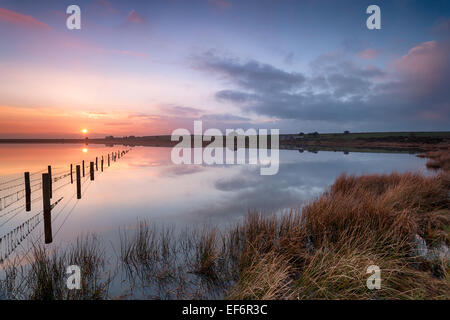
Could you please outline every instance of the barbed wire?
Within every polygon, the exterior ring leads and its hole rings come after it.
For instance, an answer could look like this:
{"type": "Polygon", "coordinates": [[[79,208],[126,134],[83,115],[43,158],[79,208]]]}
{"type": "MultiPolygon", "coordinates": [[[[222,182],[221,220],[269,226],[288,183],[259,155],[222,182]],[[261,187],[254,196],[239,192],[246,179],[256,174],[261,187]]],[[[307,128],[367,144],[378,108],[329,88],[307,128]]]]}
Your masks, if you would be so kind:
{"type": "MultiPolygon", "coordinates": [[[[14,214],[1,224],[0,227],[2,227],[10,221],[19,214],[23,212],[22,210],[25,206],[24,204],[1,215],[0,217],[4,217],[8,215],[14,214]]],[[[55,183],[73,174],[73,170],[68,172],[65,170],[57,173],[51,178],[55,183]]],[[[82,192],[82,195],[86,195],[85,194],[92,183],[89,173],[84,176],[82,178],[81,188],[87,183],[87,185],[82,192]]],[[[52,224],[62,214],[67,207],[70,202],[75,198],[76,192],[74,192],[71,197],[61,209],[54,217],[52,220],[52,224]]],[[[55,237],[57,235],[73,211],[76,207],[78,203],[78,198],[74,205],[69,211],[62,223],[59,227],[55,233],[55,237]]],[[[55,192],[74,182],[70,181],[58,187],[53,190],[55,192]]],[[[17,195],[25,190],[19,190],[19,191],[3,197],[4,198],[15,195],[18,199],[20,197],[17,195]]],[[[31,191],[34,192],[42,188],[42,182],[30,186],[33,188],[37,186],[41,187],[36,190],[31,191]]],[[[41,196],[30,201],[33,203],[43,198],[41,196]]],[[[52,205],[52,208],[58,204],[63,198],[62,197],[52,205]]],[[[98,166],[98,162],[92,166],[93,168],[95,165],[96,171],[99,171],[98,166]]],[[[26,223],[35,216],[42,213],[42,211],[30,218],[23,223],[26,223]]],[[[128,150],[121,153],[121,157],[122,157],[130,150],[128,150]]],[[[84,168],[90,169],[91,165],[89,164],[84,168]]],[[[33,173],[34,174],[47,171],[45,170],[44,170],[33,173]]],[[[9,206],[17,202],[18,200],[7,205],[9,206]]],[[[41,179],[35,179],[31,181],[37,181],[41,179]]],[[[24,195],[19,199],[19,200],[23,199],[24,195]]],[[[112,159],[116,158],[114,155],[112,159]]],[[[83,163],[81,161],[77,163],[83,163]]],[[[10,180],[9,182],[14,181],[10,180]]],[[[107,167],[103,169],[107,169],[107,167]]],[[[13,232],[14,230],[9,232],[13,232]]]]}
{"type": "MultiPolygon", "coordinates": [[[[4,182],[1,182],[0,185],[2,185],[17,181],[21,179],[23,179],[23,175],[24,174],[20,173],[21,176],[17,178],[4,182]]],[[[30,176],[37,175],[35,174],[41,173],[46,171],[48,169],[44,169],[42,170],[31,173],[30,172],[30,176]]],[[[18,174],[19,176],[19,173],[18,174]]]]}
{"type": "MultiPolygon", "coordinates": [[[[18,263],[20,266],[24,259],[28,257],[29,252],[35,247],[37,242],[42,238],[43,232],[41,231],[35,241],[31,240],[33,244],[26,249],[22,245],[23,240],[37,227],[42,220],[43,219],[39,219],[30,232],[25,235],[18,243],[14,248],[20,245],[25,251],[18,263]]],[[[77,206],[79,202],[77,198],[74,204],[67,214],[65,218],[62,223],[56,231],[54,235],[56,238],[56,236],[62,228],[77,206]]],[[[72,196],[55,216],[52,220],[52,224],[62,214],[67,207],[70,202],[74,199],[76,193],[73,193],[72,196]]],[[[92,180],[88,179],[90,174],[87,174],[82,181],[81,186],[82,188],[88,182],[87,186],[82,192],[82,196],[84,196],[92,183],[92,180]]],[[[32,219],[33,219],[43,213],[43,211],[41,211],[32,217],[24,222],[25,224],[32,219]]],[[[18,288],[21,288],[25,284],[25,279],[24,277],[18,285],[18,288]]],[[[120,159],[121,158],[132,149],[127,150],[122,152],[118,151],[121,153],[120,159]]],[[[62,196],[57,202],[52,205],[52,210],[63,198],[62,196]]],[[[63,185],[58,187],[55,191],[60,189],[70,183],[67,183],[63,185]]],[[[42,196],[31,201],[32,203],[42,198],[42,196]]],[[[0,257],[0,264],[3,263],[2,257],[0,257]]],[[[73,173],[73,171],[69,170],[69,175],[73,173]]],[[[108,165],[103,169],[108,169],[109,167],[108,165]]],[[[75,165],[82,163],[81,161],[75,165]]],[[[89,164],[86,168],[90,168],[89,164]]],[[[118,157],[113,156],[113,159],[118,157]]],[[[28,225],[26,230],[28,231],[28,225]]],[[[40,171],[42,172],[46,170],[40,171]]],[[[41,183],[38,185],[42,185],[41,183]]]]}

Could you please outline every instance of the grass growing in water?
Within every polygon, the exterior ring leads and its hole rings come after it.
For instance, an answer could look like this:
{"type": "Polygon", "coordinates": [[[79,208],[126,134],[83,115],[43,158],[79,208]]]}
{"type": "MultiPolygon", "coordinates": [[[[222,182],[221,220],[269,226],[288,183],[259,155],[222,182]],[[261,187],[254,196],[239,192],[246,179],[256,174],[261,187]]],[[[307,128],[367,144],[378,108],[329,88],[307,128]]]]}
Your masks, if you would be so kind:
{"type": "MultiPolygon", "coordinates": [[[[223,297],[231,299],[448,299],[450,291],[448,252],[432,257],[421,256],[417,242],[418,237],[427,243],[428,251],[450,244],[449,230],[450,220],[449,201],[450,177],[448,172],[429,177],[412,173],[388,175],[340,176],[322,196],[308,204],[301,210],[291,210],[280,216],[264,216],[255,212],[249,214],[243,222],[222,233],[213,228],[201,230],[200,234],[190,237],[188,248],[181,257],[187,267],[184,276],[190,272],[220,283],[223,297]],[[380,290],[370,290],[366,287],[367,269],[372,264],[381,268],[382,285],[380,290]]],[[[139,249],[149,246],[135,246],[133,256],[139,256],[139,249]]],[[[136,237],[135,245],[142,242],[136,237]]],[[[153,254],[144,253],[143,258],[153,254]]]]}
{"type": "MultiPolygon", "coordinates": [[[[353,176],[341,175],[325,193],[299,210],[291,210],[280,216],[265,216],[256,212],[249,213],[244,221],[225,231],[210,227],[175,232],[174,228],[159,228],[144,221],[139,222],[134,232],[122,231],[119,264],[126,272],[130,290],[142,290],[144,297],[161,299],[212,298],[245,299],[450,299],[450,285],[448,247],[450,243],[450,173],[444,171],[432,176],[415,173],[353,176]],[[381,268],[381,290],[370,290],[366,287],[367,269],[372,264],[381,268]],[[417,239],[426,244],[426,254],[422,253],[417,239]]],[[[14,267],[7,268],[7,278],[0,281],[0,289],[6,292],[7,298],[42,299],[86,299],[107,298],[108,281],[100,281],[104,260],[97,247],[86,242],[78,242],[68,253],[55,251],[50,255],[44,248],[36,247],[28,271],[14,267]],[[63,279],[65,267],[70,264],[79,264],[88,270],[83,291],[76,293],[67,292],[63,279]],[[16,287],[17,279],[25,277],[27,286],[24,290],[16,287]]]]}
{"type": "Polygon", "coordinates": [[[108,288],[112,276],[105,270],[106,262],[103,251],[98,241],[95,236],[89,236],[82,238],[78,238],[75,243],[65,250],[61,250],[57,248],[51,252],[43,245],[38,245],[33,248],[27,264],[19,266],[16,261],[12,261],[5,269],[5,278],[0,280],[0,292],[6,299],[40,300],[89,300],[104,299],[108,297],[108,288]],[[68,290],[66,283],[67,276],[66,268],[71,265],[75,265],[82,266],[81,279],[81,290],[68,290]]]}

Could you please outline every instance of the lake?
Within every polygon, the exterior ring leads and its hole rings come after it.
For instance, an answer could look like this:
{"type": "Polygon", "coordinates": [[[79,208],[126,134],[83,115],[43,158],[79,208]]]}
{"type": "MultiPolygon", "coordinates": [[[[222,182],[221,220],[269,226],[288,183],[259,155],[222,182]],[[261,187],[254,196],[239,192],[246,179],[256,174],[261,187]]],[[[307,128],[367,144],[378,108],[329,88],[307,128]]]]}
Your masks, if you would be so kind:
{"type": "MultiPolygon", "coordinates": [[[[171,149],[159,147],[136,147],[71,144],[0,144],[0,198],[4,199],[0,213],[0,238],[43,210],[42,192],[40,188],[41,174],[47,171],[47,165],[52,165],[52,177],[60,179],[53,183],[53,193],[52,202],[59,201],[52,211],[53,246],[70,244],[79,236],[94,233],[104,240],[110,253],[116,251],[119,246],[119,228],[132,229],[138,221],[146,219],[159,225],[170,225],[176,228],[188,226],[213,225],[223,228],[239,221],[252,209],[268,214],[282,213],[284,209],[299,208],[307,202],[319,196],[342,173],[359,175],[363,174],[414,171],[426,172],[425,160],[410,154],[388,153],[351,153],[320,151],[316,153],[293,150],[280,150],[279,169],[277,175],[267,176],[260,175],[259,165],[174,165],[170,159],[171,149]],[[90,182],[88,169],[82,181],[82,199],[77,200],[75,183],[70,182],[70,164],[93,161],[104,156],[104,172],[95,171],[95,180],[90,182]],[[32,196],[32,208],[30,212],[25,212],[23,195],[23,174],[26,170],[31,174],[32,196]],[[131,149],[129,153],[107,167],[107,155],[117,151],[131,149]]],[[[21,255],[27,252],[33,242],[42,242],[43,222],[25,237],[9,256],[21,255]]],[[[114,294],[121,294],[120,284],[113,286],[114,294]]]]}

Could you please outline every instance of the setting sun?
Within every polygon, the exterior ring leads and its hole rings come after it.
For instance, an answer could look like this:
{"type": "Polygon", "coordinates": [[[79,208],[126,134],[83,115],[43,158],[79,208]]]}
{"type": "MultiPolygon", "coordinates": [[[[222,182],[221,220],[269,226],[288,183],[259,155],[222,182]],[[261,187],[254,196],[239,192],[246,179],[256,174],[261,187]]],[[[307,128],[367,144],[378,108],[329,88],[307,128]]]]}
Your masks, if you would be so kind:
{"type": "Polygon", "coordinates": [[[85,134],[89,131],[87,129],[83,129],[80,131],[84,134],[85,134]]]}
{"type": "Polygon", "coordinates": [[[82,151],[83,153],[87,153],[88,151],[88,149],[87,148],[83,148],[82,151]]]}

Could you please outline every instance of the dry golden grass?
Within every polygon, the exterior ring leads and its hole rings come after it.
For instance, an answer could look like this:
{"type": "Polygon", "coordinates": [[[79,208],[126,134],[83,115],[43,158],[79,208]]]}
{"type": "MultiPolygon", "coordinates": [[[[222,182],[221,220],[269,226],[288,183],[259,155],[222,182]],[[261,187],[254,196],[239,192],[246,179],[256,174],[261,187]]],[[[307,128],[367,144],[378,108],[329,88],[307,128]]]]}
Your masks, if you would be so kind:
{"type": "Polygon", "coordinates": [[[420,174],[406,173],[401,175],[396,173],[388,175],[368,175],[359,177],[342,175],[338,178],[328,191],[315,201],[307,205],[303,211],[304,224],[316,245],[320,245],[322,241],[334,241],[344,235],[350,236],[357,241],[372,235],[376,240],[386,234],[392,235],[391,241],[397,241],[418,233],[427,241],[434,240],[433,232],[449,223],[449,217],[445,210],[449,208],[448,192],[449,175],[444,173],[433,177],[426,177],[420,174]],[[423,225],[430,225],[428,229],[424,230],[423,225]]]}
{"type": "Polygon", "coordinates": [[[428,168],[435,169],[442,169],[445,171],[449,171],[450,169],[450,150],[448,149],[440,149],[442,150],[428,152],[423,156],[428,158],[430,158],[429,159],[426,165],[428,168]]]}
{"type": "Polygon", "coordinates": [[[449,209],[449,176],[446,172],[429,178],[420,174],[407,173],[403,174],[352,176],[342,175],[321,197],[310,203],[300,212],[292,212],[280,217],[265,217],[254,213],[249,215],[245,222],[230,232],[230,252],[237,266],[237,280],[228,297],[242,299],[449,299],[450,287],[448,274],[449,266],[448,257],[431,262],[417,256],[415,238],[417,234],[431,246],[441,243],[449,244],[450,213],[449,209]],[[367,267],[371,265],[378,265],[382,271],[382,286],[380,290],[370,290],[366,287],[367,267]]]}
{"type": "Polygon", "coordinates": [[[429,273],[415,269],[408,260],[402,257],[399,253],[378,252],[372,248],[357,248],[331,245],[316,251],[302,270],[297,282],[297,299],[427,299],[444,299],[448,293],[448,287],[441,286],[443,281],[432,277],[429,273]],[[381,286],[379,290],[369,290],[365,284],[370,274],[366,273],[367,268],[372,265],[379,266],[381,271],[381,286]]]}
{"type": "Polygon", "coordinates": [[[293,280],[291,276],[291,267],[289,262],[283,256],[277,255],[276,256],[273,251],[258,258],[254,257],[250,264],[242,271],[236,284],[229,292],[227,297],[228,299],[249,300],[295,299],[295,293],[293,289],[293,280]]]}

